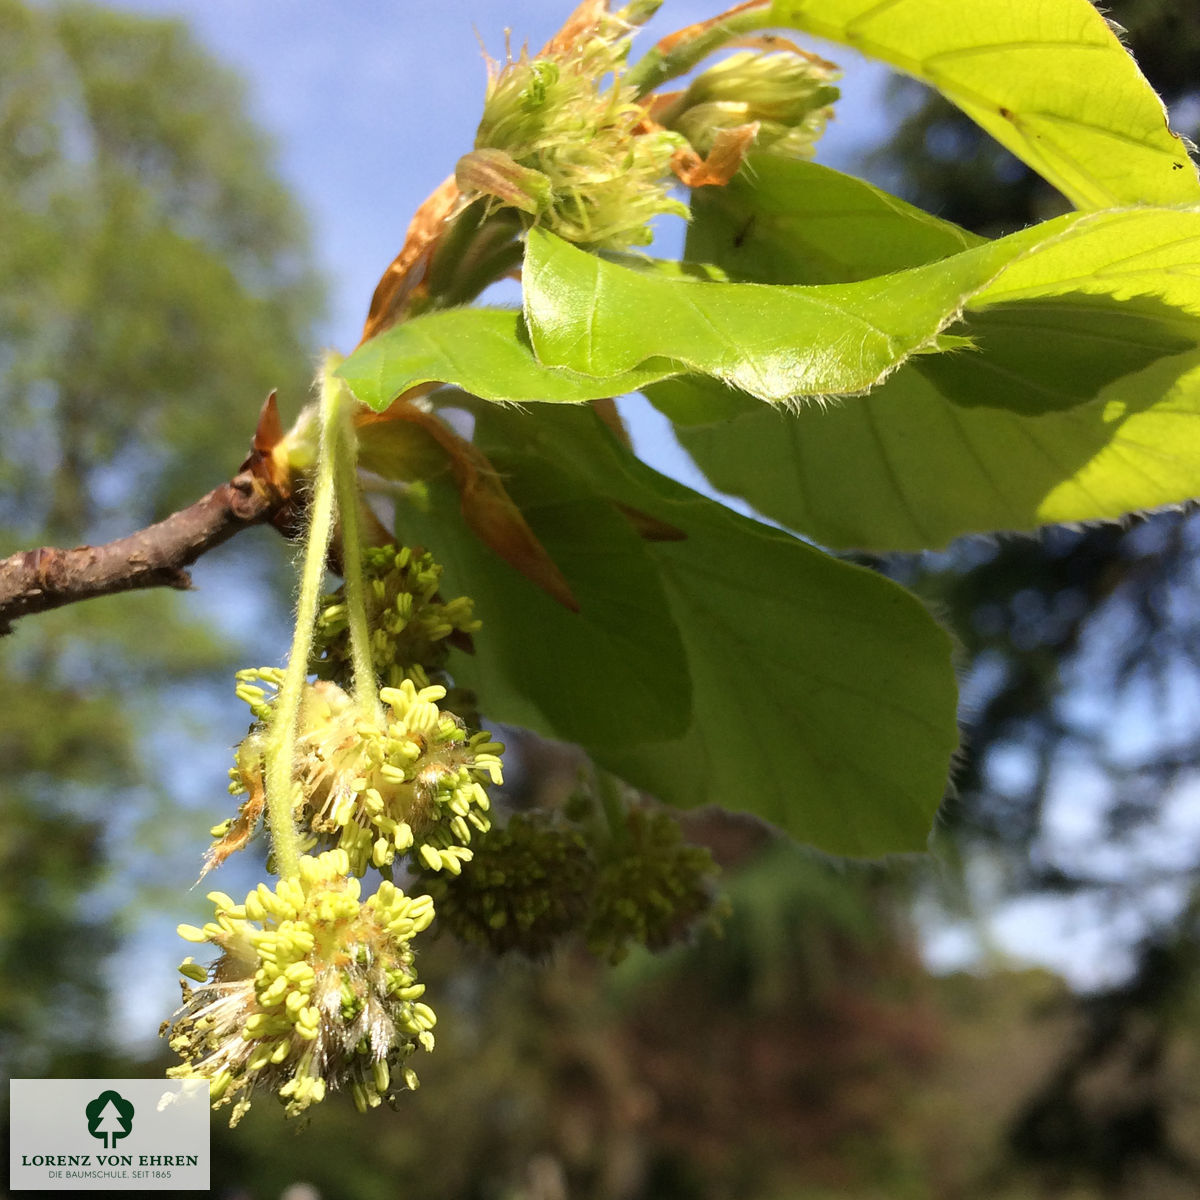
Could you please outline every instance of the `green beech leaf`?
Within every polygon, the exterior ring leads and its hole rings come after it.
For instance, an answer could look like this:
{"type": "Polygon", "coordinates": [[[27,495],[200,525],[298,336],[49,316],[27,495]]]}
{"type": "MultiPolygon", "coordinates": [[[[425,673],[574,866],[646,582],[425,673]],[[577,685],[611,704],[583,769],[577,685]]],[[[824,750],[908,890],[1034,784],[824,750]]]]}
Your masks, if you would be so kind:
{"type": "Polygon", "coordinates": [[[455,681],[476,691],[489,717],[568,741],[630,744],[680,733],[690,720],[690,686],[685,656],[657,570],[639,536],[610,503],[548,462],[511,452],[492,459],[537,538],[562,571],[580,608],[575,613],[557,603],[479,541],[462,518],[457,491],[447,478],[431,484],[432,510],[404,502],[397,509],[397,538],[405,543],[427,545],[445,567],[445,594],[470,594],[485,628],[475,639],[476,653],[456,656],[455,681]]]}
{"type": "Polygon", "coordinates": [[[1004,529],[1027,530],[1048,522],[1115,518],[1127,511],[1176,503],[1195,496],[1200,475],[1200,409],[1195,350],[1200,343],[1200,211],[1143,209],[1070,216],[1047,224],[1045,241],[1020,256],[966,302],[963,319],[950,330],[971,336],[975,349],[914,358],[867,396],[784,416],[699,380],[678,380],[648,390],[651,399],[681,426],[680,437],[715,487],[744,497],[760,511],[831,546],[888,549],[938,548],[960,534],[1004,529]]]}
{"type": "MultiPolygon", "coordinates": [[[[604,739],[592,728],[583,743],[596,760],[667,802],[686,807],[710,803],[756,815],[833,854],[871,855],[924,849],[957,738],[950,638],[909,593],[882,577],[829,556],[779,530],[754,522],[658,474],[638,461],[589,409],[559,408],[528,414],[479,405],[476,436],[492,460],[520,466],[507,482],[519,494],[526,471],[542,472],[550,462],[570,470],[576,482],[686,532],[686,540],[645,543],[645,552],[657,569],[687,656],[693,697],[689,724],[679,736],[652,736],[633,741],[604,739]],[[505,457],[510,447],[522,447],[523,455],[505,457]]],[[[521,625],[516,637],[528,647],[546,636],[535,615],[509,608],[504,619],[521,625]]],[[[564,647],[559,667],[587,692],[587,673],[577,669],[564,647]]],[[[520,697],[502,686],[501,718],[522,707],[520,697]]],[[[485,629],[476,639],[478,656],[486,655],[491,632],[481,600],[485,629]]],[[[553,716],[545,713],[541,731],[555,734],[553,716]]],[[[658,670],[652,655],[639,664],[646,674],[658,670]]],[[[485,712],[493,713],[493,695],[480,691],[485,712]]],[[[476,580],[462,577],[454,585],[473,589],[476,580]]],[[[630,585],[629,603],[639,602],[630,585]]]]}
{"type": "Polygon", "coordinates": [[[605,260],[641,273],[663,278],[697,282],[729,282],[728,276],[722,269],[704,261],[674,260],[655,259],[639,254],[607,251],[599,255],[605,260]]]}
{"type": "MultiPolygon", "coordinates": [[[[1100,213],[1070,215],[1042,225],[1047,235],[1031,252],[1014,256],[1013,261],[972,298],[967,308],[977,310],[989,305],[1039,297],[1053,297],[1068,292],[1109,296],[1119,300],[1151,295],[1194,315],[1200,314],[1200,206],[1184,208],[1133,208],[1100,213]]],[[[1004,238],[992,245],[1005,244],[1012,239],[1004,238]]]]}
{"type": "Polygon", "coordinates": [[[1169,129],[1164,107],[1103,17],[1087,0],[1006,0],[1002,3],[965,3],[953,0],[773,0],[771,21],[848,45],[934,87],[1009,150],[1053,184],[1078,208],[1093,209],[1132,204],[1196,203],[1200,198],[1200,183],[1183,141],[1169,129]]]}
{"type": "Polygon", "coordinates": [[[774,284],[819,284],[851,282],[927,264],[981,244],[985,240],[951,223],[943,221],[866,182],[819,164],[770,154],[755,154],[726,186],[697,189],[690,198],[693,216],[688,228],[687,258],[720,265],[733,279],[774,284]]]}
{"type": "Polygon", "coordinates": [[[930,345],[967,299],[1017,255],[1047,235],[1039,228],[971,248],[934,264],[840,285],[780,287],[673,279],[637,272],[587,253],[541,229],[528,234],[524,283],[526,321],[535,354],[541,363],[608,380],[668,358],[770,402],[807,394],[844,394],[865,390],[913,353],[930,345]]]}
{"type": "MultiPolygon", "coordinates": [[[[884,551],[940,548],[962,533],[1033,529],[1047,523],[1118,518],[1128,512],[1181,502],[1196,495],[1200,478],[1200,351],[1160,360],[1107,386],[1089,402],[1032,416],[1010,409],[966,405],[941,389],[950,383],[941,372],[926,373],[927,360],[905,366],[871,395],[818,409],[811,405],[794,414],[779,413],[746,398],[742,415],[723,423],[678,429],[681,440],[716,489],[745,497],[757,510],[830,546],[884,551]]],[[[694,400],[688,393],[701,386],[691,381],[672,384],[670,394],[649,393],[677,421],[694,400]]]]}
{"type": "Polygon", "coordinates": [[[478,308],[430,313],[392,327],[368,341],[345,360],[335,374],[344,379],[359,401],[380,412],[398,396],[413,386],[432,382],[457,385],[478,396],[495,401],[528,402],[534,401],[579,402],[622,394],[678,372],[680,368],[664,361],[639,363],[635,369],[603,377],[544,367],[537,362],[529,347],[519,311],[478,308]]]}

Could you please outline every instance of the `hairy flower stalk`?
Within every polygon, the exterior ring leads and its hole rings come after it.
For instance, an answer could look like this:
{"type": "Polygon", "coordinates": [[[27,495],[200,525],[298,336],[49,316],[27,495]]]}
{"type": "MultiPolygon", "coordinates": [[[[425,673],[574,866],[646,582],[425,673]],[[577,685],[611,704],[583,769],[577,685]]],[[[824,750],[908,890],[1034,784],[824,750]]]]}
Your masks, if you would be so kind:
{"type": "Polygon", "coordinates": [[[202,927],[179,926],[184,939],[217,947],[222,953],[207,971],[188,959],[180,970],[201,985],[193,989],[184,984],[184,1003],[169,1032],[170,1045],[185,1061],[167,1072],[170,1077],[209,1079],[214,1107],[234,1102],[231,1125],[245,1114],[255,1090],[273,1091],[292,1117],[323,1099],[328,1089],[349,1086],[360,1109],[375,1105],[398,1088],[414,1089],[419,1081],[408,1060],[417,1049],[433,1050],[435,1013],[420,999],[425,988],[416,979],[411,942],[433,919],[433,902],[428,896],[408,897],[387,880],[364,902],[343,850],[300,859],[297,877],[281,880],[273,889],[262,883],[240,905],[221,892],[210,893],[216,918],[202,927]]]}
{"type": "MultiPolygon", "coordinates": [[[[273,706],[270,725],[261,731],[264,784],[260,797],[265,801],[276,867],[283,878],[296,876],[301,845],[291,816],[296,800],[292,777],[292,761],[299,715],[311,655],[314,629],[327,556],[337,514],[337,492],[345,494],[347,485],[337,477],[354,472],[353,445],[345,440],[350,436],[347,409],[350,399],[345,388],[332,374],[340,359],[335,355],[328,355],[320,375],[320,439],[308,528],[306,532],[295,629],[287,666],[279,681],[278,703],[273,706]]],[[[357,521],[352,517],[351,538],[357,539],[357,521]]],[[[360,630],[356,640],[362,642],[366,634],[360,630]]]]}
{"type": "MultiPolygon", "coordinates": [[[[336,409],[331,415],[334,467],[334,487],[341,524],[346,620],[349,637],[354,691],[359,706],[378,714],[375,673],[372,663],[371,637],[366,606],[356,458],[356,436],[351,422],[349,397],[339,397],[334,402],[336,409]]],[[[336,364],[328,359],[324,365],[327,379],[336,364]]],[[[310,640],[314,634],[315,611],[309,625],[310,640]]],[[[313,656],[311,639],[306,662],[313,656]]],[[[344,392],[344,384],[338,390],[344,392]]]]}

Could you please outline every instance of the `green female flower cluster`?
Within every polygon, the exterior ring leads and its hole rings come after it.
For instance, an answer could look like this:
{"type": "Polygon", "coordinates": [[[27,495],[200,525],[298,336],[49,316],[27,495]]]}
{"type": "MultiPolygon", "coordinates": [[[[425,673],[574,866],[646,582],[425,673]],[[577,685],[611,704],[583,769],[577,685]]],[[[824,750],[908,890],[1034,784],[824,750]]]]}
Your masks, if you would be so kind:
{"type": "Polygon", "coordinates": [[[234,1102],[231,1126],[243,1116],[257,1087],[275,1091],[291,1117],[323,1099],[327,1088],[349,1086],[361,1111],[401,1088],[414,1089],[419,1081],[408,1060],[417,1049],[433,1050],[435,1014],[420,998],[424,990],[415,975],[411,939],[429,926],[435,912],[430,896],[409,897],[385,879],[367,901],[360,901],[360,881],[349,876],[350,862],[341,849],[301,858],[298,878],[281,880],[273,890],[262,883],[239,905],[222,892],[210,893],[216,918],[201,928],[182,924],[178,932],[189,941],[216,946],[222,953],[207,971],[189,958],[180,971],[201,985],[193,989],[184,983],[184,1002],[168,1032],[170,1046],[185,1060],[167,1073],[169,1077],[208,1079],[214,1107],[234,1102]]]}
{"type": "Polygon", "coordinates": [[[585,926],[597,874],[594,857],[582,832],[545,814],[517,814],[479,839],[469,871],[458,877],[422,875],[422,885],[434,896],[440,927],[460,940],[499,953],[518,951],[532,958],[546,957],[560,941],[585,926]]]}
{"type": "MultiPolygon", "coordinates": [[[[381,687],[376,711],[368,711],[333,681],[306,683],[299,712],[293,767],[295,820],[313,844],[334,845],[346,853],[351,871],[360,876],[368,867],[391,868],[397,857],[409,854],[426,870],[458,873],[473,854],[469,847],[473,834],[490,828],[488,785],[502,783],[501,747],[484,732],[470,734],[458,717],[437,707],[447,690],[439,684],[419,688],[408,678],[398,687],[381,687]]],[[[249,703],[258,722],[239,748],[230,791],[248,793],[242,815],[263,794],[267,735],[277,694],[259,685],[278,687],[280,672],[269,668],[239,672],[238,695],[249,703]]],[[[225,838],[230,830],[220,825],[214,833],[225,838]]]]}
{"type": "Polygon", "coordinates": [[[709,849],[686,842],[678,821],[667,811],[638,808],[628,809],[620,836],[609,841],[600,859],[594,900],[585,938],[590,952],[616,963],[625,957],[631,944],[640,944],[655,952],[684,939],[702,919],[718,925],[722,913],[714,904],[714,883],[718,870],[709,849]]]}
{"type": "Polygon", "coordinates": [[[739,51],[701,72],[682,95],[658,115],[663,124],[682,133],[701,155],[708,155],[721,131],[756,125],[754,148],[758,150],[791,157],[810,158],[832,112],[831,104],[840,94],[833,82],[841,73],[834,64],[800,50],[790,49],[771,52],[739,51]]]}
{"type": "Polygon", "coordinates": [[[479,839],[470,869],[458,877],[422,875],[421,884],[436,900],[439,926],[463,941],[500,953],[516,951],[533,958],[544,957],[573,934],[580,936],[591,952],[614,963],[622,960],[634,943],[656,951],[685,938],[706,921],[715,926],[720,915],[714,905],[716,866],[708,849],[686,843],[678,821],[667,811],[635,807],[621,812],[615,828],[596,823],[586,811],[580,824],[546,814],[517,814],[479,839]]]}
{"type": "Polygon", "coordinates": [[[563,238],[587,246],[618,249],[651,242],[650,220],[661,213],[688,216],[687,206],[672,197],[671,157],[687,143],[680,135],[650,123],[635,88],[622,84],[621,77],[629,50],[634,22],[645,16],[627,9],[617,13],[597,12],[593,23],[555,40],[540,57],[509,58],[501,68],[492,65],[475,151],[461,158],[455,175],[465,195],[480,194],[521,210],[563,238]]]}
{"type": "MultiPolygon", "coordinates": [[[[438,595],[443,570],[429,553],[393,545],[367,548],[362,558],[367,621],[371,631],[371,654],[377,676],[386,686],[399,687],[409,678],[420,688],[437,681],[445,666],[451,641],[457,637],[466,637],[480,629],[472,601],[467,596],[444,601],[438,595]]],[[[347,604],[343,588],[323,598],[315,629],[313,668],[318,677],[348,686],[352,670],[347,604]]]]}
{"type": "MultiPolygon", "coordinates": [[[[749,148],[792,157],[810,156],[837,99],[838,67],[779,38],[763,37],[700,73],[683,92],[652,95],[644,60],[630,72],[626,68],[634,26],[643,22],[658,4],[632,4],[613,14],[598,0],[579,8],[562,31],[537,57],[509,55],[504,65],[489,64],[489,84],[474,150],[458,161],[455,179],[462,194],[519,210],[563,238],[594,249],[618,250],[650,243],[652,218],[667,213],[689,218],[688,206],[670,194],[680,180],[690,187],[725,184],[737,172],[749,148]]],[[[702,23],[665,40],[649,57],[679,60],[662,78],[677,75],[732,39],[739,7],[727,14],[734,23],[702,23]]],[[[759,15],[743,12],[747,32],[763,25],[759,15]]]]}

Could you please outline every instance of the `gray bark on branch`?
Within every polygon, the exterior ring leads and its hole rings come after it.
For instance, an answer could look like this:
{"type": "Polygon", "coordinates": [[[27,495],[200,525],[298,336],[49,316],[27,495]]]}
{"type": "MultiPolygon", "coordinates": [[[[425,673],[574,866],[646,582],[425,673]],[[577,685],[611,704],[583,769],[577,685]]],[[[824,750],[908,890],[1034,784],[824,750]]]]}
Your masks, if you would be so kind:
{"type": "Polygon", "coordinates": [[[190,589],[192,580],[186,569],[204,554],[247,527],[268,522],[280,524],[290,503],[289,497],[263,481],[248,464],[239,474],[188,507],[155,524],[107,544],[66,549],[44,547],[18,553],[0,561],[0,636],[11,632],[14,620],[94,597],[156,587],[190,589]]]}

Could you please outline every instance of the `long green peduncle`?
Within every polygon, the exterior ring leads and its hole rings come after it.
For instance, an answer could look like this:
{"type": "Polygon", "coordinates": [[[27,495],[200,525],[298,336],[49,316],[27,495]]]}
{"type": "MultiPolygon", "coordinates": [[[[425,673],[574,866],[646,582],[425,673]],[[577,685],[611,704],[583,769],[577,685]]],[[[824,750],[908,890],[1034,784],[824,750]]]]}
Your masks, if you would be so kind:
{"type": "Polygon", "coordinates": [[[330,355],[325,364],[324,386],[337,389],[339,394],[334,403],[336,411],[333,432],[334,486],[341,524],[344,591],[351,648],[355,698],[364,714],[380,715],[378,685],[371,647],[371,637],[366,605],[359,492],[357,485],[357,440],[351,418],[353,401],[343,383],[331,376],[336,363],[330,355]]]}
{"type": "Polygon", "coordinates": [[[313,632],[325,571],[326,559],[336,517],[335,481],[337,472],[337,444],[345,399],[340,381],[333,380],[328,359],[322,368],[320,401],[321,433],[307,529],[304,540],[303,561],[294,635],[284,678],[275,703],[266,752],[265,783],[268,825],[278,874],[282,879],[299,877],[300,839],[295,826],[293,774],[297,725],[312,647],[313,632]]]}

